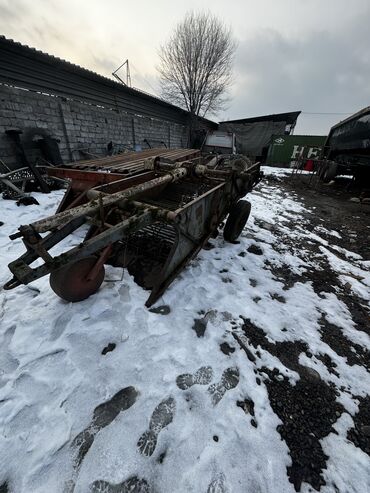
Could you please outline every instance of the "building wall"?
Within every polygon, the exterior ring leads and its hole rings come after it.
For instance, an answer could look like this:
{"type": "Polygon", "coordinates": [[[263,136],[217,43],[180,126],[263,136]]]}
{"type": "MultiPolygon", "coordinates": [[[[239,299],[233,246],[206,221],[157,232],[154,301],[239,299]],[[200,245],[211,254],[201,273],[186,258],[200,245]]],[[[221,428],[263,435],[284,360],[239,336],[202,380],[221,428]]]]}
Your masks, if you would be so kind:
{"type": "Polygon", "coordinates": [[[39,137],[48,136],[59,140],[59,148],[63,162],[82,159],[78,149],[84,149],[96,155],[106,155],[107,145],[111,140],[120,147],[125,146],[132,148],[136,145],[144,149],[149,147],[145,139],[153,146],[163,146],[162,141],[170,148],[187,146],[188,131],[187,126],[169,121],[129,114],[121,110],[113,110],[64,98],[16,88],[0,84],[0,159],[10,168],[17,168],[14,145],[4,131],[12,129],[18,129],[22,131],[21,140],[25,147],[27,156],[32,159],[41,154],[34,141],[39,137]]]}
{"type": "Polygon", "coordinates": [[[288,165],[300,157],[304,157],[308,159],[312,158],[319,157],[320,151],[326,140],[326,136],[304,135],[286,135],[283,134],[279,135],[273,135],[270,144],[266,164],[277,165],[288,165]]]}

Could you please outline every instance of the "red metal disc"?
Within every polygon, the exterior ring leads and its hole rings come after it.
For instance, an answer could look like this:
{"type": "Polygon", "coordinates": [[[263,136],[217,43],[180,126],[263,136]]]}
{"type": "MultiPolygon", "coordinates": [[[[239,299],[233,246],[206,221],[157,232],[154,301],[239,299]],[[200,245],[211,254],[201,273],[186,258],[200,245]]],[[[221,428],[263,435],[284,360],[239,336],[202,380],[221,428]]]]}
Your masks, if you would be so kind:
{"type": "Polygon", "coordinates": [[[87,298],[91,295],[97,292],[104,279],[105,271],[103,264],[94,277],[95,278],[90,278],[89,274],[97,261],[96,257],[90,256],[73,263],[67,265],[51,273],[49,282],[52,289],[57,295],[66,301],[74,302],[81,301],[87,298]]]}

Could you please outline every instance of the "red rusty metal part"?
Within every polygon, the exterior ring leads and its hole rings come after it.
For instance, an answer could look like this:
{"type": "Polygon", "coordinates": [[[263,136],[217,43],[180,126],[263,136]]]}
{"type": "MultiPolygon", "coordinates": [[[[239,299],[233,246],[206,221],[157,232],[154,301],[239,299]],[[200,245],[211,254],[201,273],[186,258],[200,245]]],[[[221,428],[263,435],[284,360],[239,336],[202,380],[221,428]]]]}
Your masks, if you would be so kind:
{"type": "Polygon", "coordinates": [[[71,302],[81,301],[87,298],[91,295],[97,292],[104,279],[105,271],[103,263],[100,263],[99,269],[94,269],[98,259],[94,256],[89,256],[52,272],[50,275],[50,286],[57,295],[66,301],[71,302]]]}

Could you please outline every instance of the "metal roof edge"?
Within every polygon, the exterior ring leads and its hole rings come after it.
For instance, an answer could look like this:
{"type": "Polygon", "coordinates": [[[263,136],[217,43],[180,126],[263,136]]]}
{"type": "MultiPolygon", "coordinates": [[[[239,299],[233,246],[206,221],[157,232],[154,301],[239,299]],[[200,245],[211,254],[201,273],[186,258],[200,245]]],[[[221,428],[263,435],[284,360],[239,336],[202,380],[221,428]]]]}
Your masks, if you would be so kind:
{"type": "Polygon", "coordinates": [[[273,114],[257,116],[258,117],[251,117],[240,119],[221,121],[220,120],[219,124],[226,123],[256,123],[259,121],[284,121],[284,119],[283,118],[277,119],[271,118],[271,120],[268,120],[268,118],[273,117],[281,117],[290,115],[292,120],[293,118],[295,122],[301,113],[301,111],[294,111],[292,112],[288,112],[273,114]]]}
{"type": "MultiPolygon", "coordinates": [[[[56,62],[65,66],[66,69],[71,69],[78,72],[82,75],[92,77],[100,80],[128,93],[148,99],[161,105],[182,112],[183,114],[190,115],[188,111],[164,100],[158,97],[136,88],[132,88],[119,83],[105,76],[86,68],[50,54],[8,38],[4,35],[0,35],[0,44],[3,43],[32,52],[33,53],[49,62],[56,62]]],[[[204,117],[198,116],[197,118],[203,122],[218,126],[218,123],[204,117]]]]}

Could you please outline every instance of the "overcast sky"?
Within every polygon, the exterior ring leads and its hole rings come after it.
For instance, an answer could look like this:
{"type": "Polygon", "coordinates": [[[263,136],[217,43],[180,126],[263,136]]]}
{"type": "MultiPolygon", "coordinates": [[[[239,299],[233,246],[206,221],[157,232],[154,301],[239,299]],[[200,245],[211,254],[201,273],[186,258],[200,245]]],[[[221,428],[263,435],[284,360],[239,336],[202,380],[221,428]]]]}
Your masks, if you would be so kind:
{"type": "Polygon", "coordinates": [[[166,41],[177,22],[181,20],[187,10],[210,10],[231,27],[238,44],[234,69],[234,84],[230,91],[231,99],[228,109],[212,119],[221,120],[251,117],[266,114],[300,110],[304,112],[299,118],[295,133],[308,134],[327,134],[330,127],[350,114],[370,104],[370,0],[190,0],[186,1],[168,0],[0,0],[0,32],[8,37],[108,76],[128,57],[131,67],[132,85],[158,95],[156,66],[158,62],[157,49],[166,41]],[[338,113],[328,115],[307,113],[338,113]]]}

